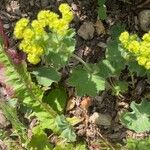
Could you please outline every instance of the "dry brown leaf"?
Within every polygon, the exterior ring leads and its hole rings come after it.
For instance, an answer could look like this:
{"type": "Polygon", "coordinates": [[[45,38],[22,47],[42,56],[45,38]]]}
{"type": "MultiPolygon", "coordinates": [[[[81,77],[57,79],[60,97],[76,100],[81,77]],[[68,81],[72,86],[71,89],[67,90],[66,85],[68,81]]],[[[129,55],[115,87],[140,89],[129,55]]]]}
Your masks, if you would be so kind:
{"type": "Polygon", "coordinates": [[[91,106],[92,101],[90,97],[83,97],[81,102],[80,107],[86,110],[90,107],[88,106],[91,106]]]}
{"type": "Polygon", "coordinates": [[[75,107],[76,101],[75,102],[75,97],[71,97],[68,101],[66,109],[66,111],[70,111],[71,110],[75,107]]]}
{"type": "Polygon", "coordinates": [[[95,24],[97,34],[100,35],[101,34],[105,34],[106,33],[105,28],[103,24],[100,20],[97,20],[95,24]]]}

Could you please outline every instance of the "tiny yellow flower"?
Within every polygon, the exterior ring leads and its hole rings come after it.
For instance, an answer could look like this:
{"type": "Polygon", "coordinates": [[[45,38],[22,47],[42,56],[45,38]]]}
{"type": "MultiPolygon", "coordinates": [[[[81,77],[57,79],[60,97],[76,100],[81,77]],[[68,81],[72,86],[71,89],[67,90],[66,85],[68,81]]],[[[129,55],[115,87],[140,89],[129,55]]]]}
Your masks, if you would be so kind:
{"type": "Polygon", "coordinates": [[[28,53],[31,51],[32,47],[31,43],[29,42],[31,41],[22,40],[20,44],[19,45],[19,50],[20,48],[23,52],[28,53]]]}
{"type": "Polygon", "coordinates": [[[29,28],[26,28],[23,33],[23,38],[26,40],[31,40],[33,38],[34,34],[33,30],[29,28]]]}
{"type": "Polygon", "coordinates": [[[37,56],[33,54],[28,54],[27,59],[29,63],[30,61],[30,63],[35,65],[39,63],[41,61],[40,57],[37,56]]]}
{"type": "Polygon", "coordinates": [[[129,51],[134,53],[138,53],[138,52],[140,48],[140,43],[137,41],[131,41],[128,46],[129,47],[127,47],[129,51]]]}
{"type": "Polygon", "coordinates": [[[138,39],[138,36],[135,34],[131,34],[133,35],[130,35],[130,39],[128,40],[133,41],[138,39]]]}
{"type": "Polygon", "coordinates": [[[145,67],[148,71],[150,68],[150,60],[146,63],[145,67]]]}
{"type": "Polygon", "coordinates": [[[140,47],[140,53],[143,55],[150,55],[150,42],[142,41],[140,47]]]}
{"type": "Polygon", "coordinates": [[[40,57],[44,52],[44,51],[42,47],[38,45],[33,45],[31,50],[30,53],[40,57]]]}
{"type": "Polygon", "coordinates": [[[129,33],[126,31],[122,33],[121,34],[119,38],[119,39],[124,47],[126,47],[128,43],[129,39],[129,33]]]}
{"type": "Polygon", "coordinates": [[[141,56],[137,57],[138,64],[144,66],[146,64],[147,60],[145,57],[141,56]]]}
{"type": "Polygon", "coordinates": [[[58,18],[59,16],[56,14],[47,10],[43,10],[39,12],[37,17],[39,22],[40,22],[40,24],[44,27],[50,24],[53,20],[58,18]]]}
{"type": "Polygon", "coordinates": [[[150,43],[150,30],[149,33],[145,33],[143,37],[142,38],[143,40],[150,43]]]}
{"type": "Polygon", "coordinates": [[[24,30],[27,26],[29,22],[29,20],[25,18],[23,18],[19,20],[16,24],[14,30],[14,34],[17,39],[22,39],[23,37],[23,32],[24,30]]]}
{"type": "Polygon", "coordinates": [[[69,25],[68,26],[68,22],[67,22],[63,19],[57,19],[59,20],[55,20],[55,22],[53,22],[50,26],[50,28],[52,28],[54,32],[60,35],[65,35],[67,33],[69,25]]]}
{"type": "Polygon", "coordinates": [[[59,7],[60,12],[67,12],[71,11],[71,7],[66,3],[62,3],[59,7]]]}
{"type": "Polygon", "coordinates": [[[68,4],[64,3],[60,5],[59,8],[59,9],[62,14],[62,20],[63,18],[66,22],[70,23],[73,19],[73,13],[70,6],[68,4]]]}

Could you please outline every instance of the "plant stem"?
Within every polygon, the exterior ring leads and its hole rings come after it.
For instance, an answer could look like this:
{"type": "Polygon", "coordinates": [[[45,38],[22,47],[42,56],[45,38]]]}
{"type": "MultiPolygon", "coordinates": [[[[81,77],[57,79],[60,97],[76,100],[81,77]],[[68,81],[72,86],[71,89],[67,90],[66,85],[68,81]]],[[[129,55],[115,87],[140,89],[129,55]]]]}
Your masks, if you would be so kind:
{"type": "Polygon", "coordinates": [[[89,72],[92,72],[91,68],[87,65],[87,63],[80,58],[80,57],[75,54],[73,54],[72,57],[73,57],[78,60],[78,61],[84,65],[89,72]]]}
{"type": "Polygon", "coordinates": [[[134,76],[132,72],[130,72],[131,79],[132,87],[135,88],[134,76]]]}

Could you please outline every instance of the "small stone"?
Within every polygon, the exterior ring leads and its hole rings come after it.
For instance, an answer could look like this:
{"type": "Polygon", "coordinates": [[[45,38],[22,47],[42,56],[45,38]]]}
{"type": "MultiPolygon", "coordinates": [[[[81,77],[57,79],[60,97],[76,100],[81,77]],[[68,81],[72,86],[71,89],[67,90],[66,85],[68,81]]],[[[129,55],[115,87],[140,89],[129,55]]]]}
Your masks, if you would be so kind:
{"type": "Polygon", "coordinates": [[[98,46],[105,49],[107,46],[107,44],[103,42],[100,42],[96,45],[98,46]]]}
{"type": "Polygon", "coordinates": [[[109,126],[111,125],[111,121],[112,119],[110,115],[98,113],[96,112],[91,116],[90,117],[89,121],[98,125],[109,126]]]}
{"type": "Polygon", "coordinates": [[[18,1],[11,1],[10,3],[10,7],[12,11],[13,12],[17,14],[21,14],[20,7],[20,3],[19,5],[18,1]]]}
{"type": "Polygon", "coordinates": [[[43,7],[47,7],[49,4],[49,0],[41,0],[41,6],[43,7]]]}
{"type": "Polygon", "coordinates": [[[4,29],[9,29],[10,27],[10,25],[9,24],[5,24],[3,25],[4,29]]]}
{"type": "Polygon", "coordinates": [[[30,0],[29,2],[31,6],[34,6],[34,0],[30,0]]]}
{"type": "Polygon", "coordinates": [[[95,29],[94,30],[94,26],[92,22],[84,22],[80,27],[80,29],[78,31],[78,35],[82,37],[83,39],[88,40],[93,38],[95,29]]]}
{"type": "Polygon", "coordinates": [[[76,4],[74,3],[72,3],[71,6],[73,11],[78,11],[78,8],[76,4]]]}
{"type": "Polygon", "coordinates": [[[150,10],[144,10],[140,12],[138,16],[139,18],[140,26],[143,31],[148,32],[150,29],[150,10]]]}

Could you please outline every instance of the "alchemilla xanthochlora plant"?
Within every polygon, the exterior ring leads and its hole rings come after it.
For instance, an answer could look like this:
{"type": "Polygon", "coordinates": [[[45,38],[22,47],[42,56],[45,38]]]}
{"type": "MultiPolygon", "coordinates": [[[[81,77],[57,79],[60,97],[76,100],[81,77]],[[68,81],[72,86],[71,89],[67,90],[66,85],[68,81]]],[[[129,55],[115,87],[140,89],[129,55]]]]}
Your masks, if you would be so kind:
{"type": "MultiPolygon", "coordinates": [[[[69,28],[69,25],[73,19],[73,13],[70,6],[64,3],[59,6],[60,15],[54,12],[47,10],[43,10],[39,12],[36,19],[31,21],[27,18],[23,18],[18,21],[14,29],[14,34],[16,39],[20,40],[19,49],[26,54],[28,63],[32,64],[27,70],[27,63],[23,60],[18,64],[16,64],[5,50],[4,47],[3,41],[1,41],[0,50],[0,64],[4,69],[6,78],[5,82],[12,88],[15,96],[13,98],[19,102],[23,108],[29,110],[29,118],[33,117],[37,119],[37,124],[32,129],[32,138],[28,140],[27,127],[21,123],[17,116],[17,113],[11,105],[7,105],[6,101],[0,101],[0,105],[7,117],[11,122],[26,149],[37,149],[41,150],[62,149],[71,149],[75,148],[71,142],[75,142],[77,139],[73,126],[79,123],[81,120],[75,117],[68,118],[63,115],[65,109],[67,98],[67,88],[70,86],[74,87],[76,92],[75,94],[79,96],[94,96],[98,95],[100,91],[111,90],[113,95],[124,98],[123,93],[127,92],[129,86],[134,89],[134,76],[144,76],[150,78],[150,32],[146,33],[141,39],[135,34],[130,34],[125,30],[123,26],[119,24],[112,27],[111,34],[111,38],[108,42],[107,45],[105,58],[93,64],[85,62],[74,53],[75,47],[75,41],[74,37],[75,33],[73,29],[69,28]],[[68,76],[62,81],[60,70],[67,65],[71,57],[76,58],[80,63],[73,67],[69,67],[68,76]],[[44,130],[47,130],[59,136],[59,142],[54,146],[48,142],[49,140],[44,130]],[[120,75],[125,68],[129,73],[129,81],[131,77],[132,86],[124,79],[120,80],[120,75]],[[59,143],[66,143],[63,145],[59,143]]],[[[122,124],[130,129],[139,132],[149,131],[150,126],[150,122],[149,118],[150,114],[148,101],[145,99],[139,104],[132,102],[131,105],[132,112],[124,113],[121,117],[122,124]],[[141,124],[141,119],[144,124],[142,128],[137,125],[141,124]]],[[[86,148],[84,144],[79,143],[75,145],[77,150],[78,149],[86,150],[86,148]]],[[[107,16],[106,15],[102,15],[103,19],[107,16]]],[[[102,1],[101,6],[106,2],[102,1]]]]}
{"type": "MultiPolygon", "coordinates": [[[[32,64],[36,64],[40,62],[42,56],[45,55],[51,55],[50,52],[50,48],[54,49],[54,54],[57,49],[58,49],[63,52],[63,46],[64,42],[62,42],[69,31],[69,24],[72,20],[73,18],[73,14],[70,7],[66,4],[61,4],[59,8],[60,11],[62,15],[62,17],[61,17],[57,14],[48,10],[43,10],[38,13],[37,18],[38,19],[34,20],[30,23],[29,19],[25,18],[20,19],[16,24],[14,31],[14,34],[17,39],[21,39],[22,40],[19,46],[20,49],[27,54],[27,60],[32,64]]],[[[65,48],[64,52],[65,54],[67,51],[65,48]]]]}
{"type": "Polygon", "coordinates": [[[121,33],[120,38],[119,36],[119,40],[120,40],[123,47],[127,50],[128,56],[132,57],[133,56],[136,61],[137,61],[139,65],[144,66],[148,71],[150,68],[150,32],[143,35],[142,40],[135,34],[130,35],[126,30],[125,32],[121,33]]]}

